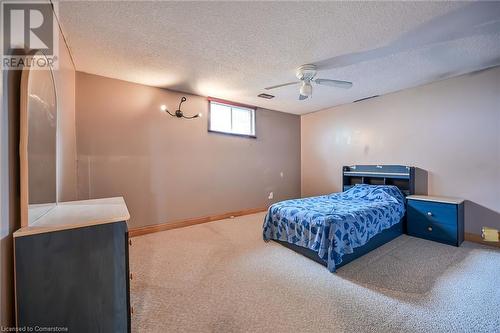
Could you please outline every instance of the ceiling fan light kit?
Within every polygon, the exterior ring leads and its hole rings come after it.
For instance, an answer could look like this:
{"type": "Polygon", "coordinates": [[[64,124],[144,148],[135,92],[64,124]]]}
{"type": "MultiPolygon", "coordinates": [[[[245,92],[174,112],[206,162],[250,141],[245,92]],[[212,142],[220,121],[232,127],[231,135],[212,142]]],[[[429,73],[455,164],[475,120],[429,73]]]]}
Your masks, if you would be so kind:
{"type": "Polygon", "coordinates": [[[302,83],[299,92],[299,100],[304,100],[312,96],[312,81],[316,84],[334,87],[339,88],[348,89],[352,87],[352,82],[346,81],[337,80],[329,79],[315,79],[317,73],[317,69],[316,65],[312,64],[306,64],[297,68],[296,72],[296,76],[299,81],[291,82],[268,87],[264,89],[269,90],[279,88],[286,86],[302,83]]]}
{"type": "Polygon", "coordinates": [[[310,97],[312,94],[312,86],[310,83],[310,82],[303,81],[303,82],[300,88],[300,95],[307,97],[310,97]]]}

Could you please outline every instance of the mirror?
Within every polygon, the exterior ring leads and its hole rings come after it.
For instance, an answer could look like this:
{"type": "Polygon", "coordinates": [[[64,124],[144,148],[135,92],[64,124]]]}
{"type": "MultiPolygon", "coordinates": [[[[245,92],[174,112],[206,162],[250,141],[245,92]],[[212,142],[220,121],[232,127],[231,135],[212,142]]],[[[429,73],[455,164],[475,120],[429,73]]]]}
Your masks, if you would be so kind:
{"type": "MultiPolygon", "coordinates": [[[[25,68],[22,73],[21,84],[21,142],[20,146],[21,168],[21,192],[22,226],[30,225],[56,205],[57,197],[56,165],[57,161],[56,153],[57,149],[57,107],[55,85],[52,70],[48,68],[25,68]]],[[[34,57],[46,57],[40,53],[34,57]]]]}

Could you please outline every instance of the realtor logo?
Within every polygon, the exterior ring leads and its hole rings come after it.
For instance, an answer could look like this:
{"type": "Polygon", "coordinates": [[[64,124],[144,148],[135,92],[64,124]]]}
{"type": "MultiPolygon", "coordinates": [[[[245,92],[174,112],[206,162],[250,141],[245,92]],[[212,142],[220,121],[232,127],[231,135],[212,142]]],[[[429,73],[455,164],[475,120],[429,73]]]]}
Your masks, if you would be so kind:
{"type": "Polygon", "coordinates": [[[2,1],[1,5],[2,29],[1,38],[2,36],[2,65],[3,69],[23,69],[23,67],[30,67],[42,69],[49,66],[53,68],[57,64],[57,60],[59,32],[57,22],[55,15],[57,2],[53,4],[47,1],[2,1]]]}

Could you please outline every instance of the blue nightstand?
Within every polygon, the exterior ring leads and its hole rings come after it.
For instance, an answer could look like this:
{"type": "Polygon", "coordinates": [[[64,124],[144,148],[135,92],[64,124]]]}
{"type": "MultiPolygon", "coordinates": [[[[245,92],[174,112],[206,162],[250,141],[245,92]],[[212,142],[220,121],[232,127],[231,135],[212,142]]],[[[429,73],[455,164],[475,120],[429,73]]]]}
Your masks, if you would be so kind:
{"type": "Polygon", "coordinates": [[[407,232],[409,235],[456,246],[460,246],[464,238],[464,200],[462,199],[416,195],[407,196],[407,232]]]}

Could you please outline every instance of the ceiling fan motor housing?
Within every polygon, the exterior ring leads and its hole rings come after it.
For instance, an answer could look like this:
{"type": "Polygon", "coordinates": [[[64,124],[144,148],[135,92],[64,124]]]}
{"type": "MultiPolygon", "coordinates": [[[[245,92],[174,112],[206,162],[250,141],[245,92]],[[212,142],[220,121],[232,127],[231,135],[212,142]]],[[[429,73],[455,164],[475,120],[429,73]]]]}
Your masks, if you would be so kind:
{"type": "Polygon", "coordinates": [[[315,76],[317,72],[316,67],[315,65],[307,64],[299,67],[296,72],[296,77],[300,80],[307,81],[311,81],[315,76]]]}

